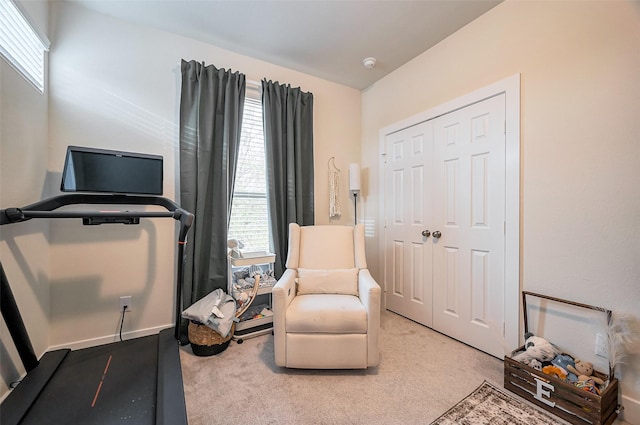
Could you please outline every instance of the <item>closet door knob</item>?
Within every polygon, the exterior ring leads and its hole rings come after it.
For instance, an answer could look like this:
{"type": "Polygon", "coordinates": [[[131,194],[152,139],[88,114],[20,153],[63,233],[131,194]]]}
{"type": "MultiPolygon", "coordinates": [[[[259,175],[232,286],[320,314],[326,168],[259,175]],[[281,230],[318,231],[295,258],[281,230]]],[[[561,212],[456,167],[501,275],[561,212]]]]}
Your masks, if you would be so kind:
{"type": "Polygon", "coordinates": [[[437,239],[441,237],[441,232],[439,231],[434,231],[433,233],[433,237],[437,239]]]}
{"type": "Polygon", "coordinates": [[[428,230],[423,230],[421,234],[422,234],[423,237],[429,237],[431,234],[432,233],[428,230]]]}

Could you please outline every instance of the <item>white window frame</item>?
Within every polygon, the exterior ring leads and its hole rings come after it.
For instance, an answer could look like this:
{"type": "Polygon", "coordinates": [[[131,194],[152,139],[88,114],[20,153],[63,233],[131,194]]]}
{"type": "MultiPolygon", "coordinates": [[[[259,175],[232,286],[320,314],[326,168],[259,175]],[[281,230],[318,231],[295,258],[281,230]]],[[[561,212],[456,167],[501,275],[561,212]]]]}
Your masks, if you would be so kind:
{"type": "Polygon", "coordinates": [[[12,0],[0,0],[0,56],[37,89],[44,94],[45,82],[45,52],[49,51],[50,43],[46,36],[36,29],[19,3],[12,0]]]}

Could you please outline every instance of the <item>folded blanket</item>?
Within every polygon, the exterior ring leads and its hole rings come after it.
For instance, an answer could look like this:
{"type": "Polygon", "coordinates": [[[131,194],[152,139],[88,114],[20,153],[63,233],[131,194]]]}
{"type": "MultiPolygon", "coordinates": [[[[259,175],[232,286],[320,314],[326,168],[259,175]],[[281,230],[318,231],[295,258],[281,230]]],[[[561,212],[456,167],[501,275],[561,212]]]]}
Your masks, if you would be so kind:
{"type": "Polygon", "coordinates": [[[218,333],[224,338],[228,336],[234,321],[237,321],[236,314],[236,305],[235,300],[221,289],[217,289],[212,292],[182,312],[182,317],[191,320],[198,322],[207,326],[218,333]]]}

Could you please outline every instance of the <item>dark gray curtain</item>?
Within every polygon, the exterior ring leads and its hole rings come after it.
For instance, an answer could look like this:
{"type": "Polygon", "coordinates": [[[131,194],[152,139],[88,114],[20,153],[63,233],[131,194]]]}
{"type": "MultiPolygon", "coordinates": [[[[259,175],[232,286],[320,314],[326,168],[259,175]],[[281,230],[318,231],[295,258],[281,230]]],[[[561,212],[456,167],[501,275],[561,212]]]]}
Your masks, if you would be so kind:
{"type": "Polygon", "coordinates": [[[185,252],[183,300],[183,310],[218,287],[227,290],[227,234],[240,136],[246,85],[245,75],[191,61],[187,62],[183,60],[181,64],[182,78],[180,109],[180,184],[181,206],[196,215],[185,252]]]}
{"type": "Polygon", "coordinates": [[[313,94],[275,82],[262,80],[262,101],[263,105],[268,187],[268,197],[272,237],[276,259],[274,267],[276,278],[283,274],[287,254],[288,236],[288,224],[293,222],[303,225],[314,225],[314,173],[313,150],[313,94]]]}

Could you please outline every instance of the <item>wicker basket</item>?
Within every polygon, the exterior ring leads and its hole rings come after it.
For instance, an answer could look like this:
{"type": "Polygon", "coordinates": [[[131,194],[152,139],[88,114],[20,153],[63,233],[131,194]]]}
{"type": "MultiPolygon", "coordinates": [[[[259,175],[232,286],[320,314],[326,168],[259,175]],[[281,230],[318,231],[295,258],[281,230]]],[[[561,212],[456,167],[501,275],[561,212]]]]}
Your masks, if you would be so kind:
{"type": "MultiPolygon", "coordinates": [[[[210,356],[218,354],[226,350],[230,343],[234,334],[235,328],[235,322],[233,322],[229,333],[226,337],[222,337],[218,332],[199,322],[191,320],[188,326],[188,338],[194,355],[201,356],[210,356]]],[[[235,317],[239,317],[247,310],[254,300],[259,289],[260,276],[256,276],[254,286],[252,290],[252,294],[248,302],[246,302],[240,310],[236,312],[235,317]]]]}
{"type": "Polygon", "coordinates": [[[198,356],[209,356],[221,353],[228,347],[233,336],[235,328],[235,323],[233,323],[229,334],[225,337],[223,337],[217,332],[205,325],[194,321],[190,321],[188,327],[188,337],[194,354],[198,356]]]}

